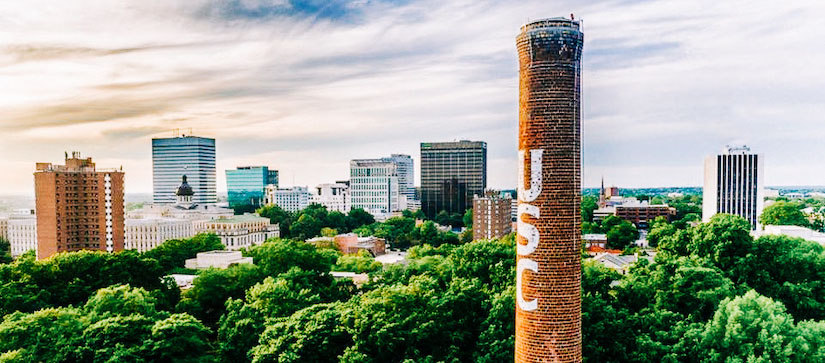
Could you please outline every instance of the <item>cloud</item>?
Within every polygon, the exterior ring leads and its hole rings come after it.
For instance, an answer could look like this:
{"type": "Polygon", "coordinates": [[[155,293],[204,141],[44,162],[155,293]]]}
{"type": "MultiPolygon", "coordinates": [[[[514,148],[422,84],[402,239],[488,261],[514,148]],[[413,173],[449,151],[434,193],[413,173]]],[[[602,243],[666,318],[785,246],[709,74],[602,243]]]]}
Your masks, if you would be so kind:
{"type": "MultiPolygon", "coordinates": [[[[488,141],[490,160],[490,186],[511,189],[516,179],[507,162],[515,163],[518,113],[517,62],[514,40],[520,26],[531,19],[573,13],[584,20],[585,39],[583,84],[584,184],[596,186],[602,173],[611,185],[695,185],[701,181],[701,159],[733,139],[742,139],[768,156],[768,184],[822,184],[825,168],[810,168],[810,163],[822,164],[823,147],[815,141],[825,130],[819,117],[825,110],[820,98],[825,81],[825,51],[813,46],[825,35],[820,23],[825,7],[815,0],[789,4],[766,1],[623,1],[573,2],[465,0],[349,1],[184,0],[36,1],[0,3],[0,85],[0,130],[5,138],[0,147],[8,172],[0,181],[4,190],[31,193],[31,170],[35,161],[58,161],[64,150],[78,149],[104,163],[125,164],[130,191],[151,191],[150,139],[176,128],[192,128],[196,134],[218,138],[219,169],[245,164],[264,164],[281,169],[286,181],[309,185],[346,178],[348,158],[376,157],[392,153],[408,153],[417,158],[420,141],[479,139],[488,141]],[[787,173],[795,167],[809,173],[787,173]]],[[[223,172],[219,172],[219,186],[223,190],[223,172]]]]}

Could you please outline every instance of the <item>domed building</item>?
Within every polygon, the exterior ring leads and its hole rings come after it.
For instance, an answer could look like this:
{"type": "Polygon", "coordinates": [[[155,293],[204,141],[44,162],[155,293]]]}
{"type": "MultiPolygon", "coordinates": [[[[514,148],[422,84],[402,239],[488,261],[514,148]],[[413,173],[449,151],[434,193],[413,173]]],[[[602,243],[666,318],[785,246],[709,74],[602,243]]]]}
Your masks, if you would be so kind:
{"type": "Polygon", "coordinates": [[[176,205],[181,208],[186,209],[190,209],[194,207],[193,200],[194,192],[190,185],[188,184],[186,175],[182,175],[182,180],[181,185],[177,188],[176,193],[176,205]]]}

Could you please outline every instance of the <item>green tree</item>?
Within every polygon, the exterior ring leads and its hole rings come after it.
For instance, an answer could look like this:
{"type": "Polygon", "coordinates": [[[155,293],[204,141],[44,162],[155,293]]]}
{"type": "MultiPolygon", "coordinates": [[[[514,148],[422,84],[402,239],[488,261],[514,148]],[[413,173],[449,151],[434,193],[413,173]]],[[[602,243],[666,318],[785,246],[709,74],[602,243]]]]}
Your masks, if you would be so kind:
{"type": "Polygon", "coordinates": [[[768,235],[756,239],[750,252],[741,259],[742,274],[747,285],[761,294],[782,302],[790,313],[798,320],[814,319],[819,320],[825,319],[825,250],[820,244],[814,242],[782,235],[768,235]]]}
{"type": "Polygon", "coordinates": [[[598,198],[591,196],[583,196],[581,203],[581,216],[582,222],[593,222],[593,213],[598,207],[597,202],[598,198]]]}
{"type": "Polygon", "coordinates": [[[473,229],[469,228],[465,230],[459,235],[460,242],[463,243],[467,243],[472,242],[474,238],[473,233],[473,229]]]}
{"type": "Polygon", "coordinates": [[[473,209],[471,208],[466,210],[464,214],[462,219],[464,227],[468,228],[472,228],[473,224],[473,209]]]}
{"type": "Polygon", "coordinates": [[[303,240],[309,239],[320,235],[322,226],[323,223],[310,214],[303,214],[290,226],[290,235],[298,239],[303,240]]]}
{"type": "Polygon", "coordinates": [[[316,272],[305,271],[293,266],[289,271],[274,278],[269,276],[262,282],[247,290],[245,300],[231,299],[227,301],[225,314],[220,319],[218,332],[220,353],[225,361],[247,361],[250,357],[249,352],[258,342],[258,338],[266,327],[289,316],[299,310],[313,305],[348,298],[350,294],[341,292],[342,283],[335,281],[327,274],[320,275],[316,272]]]}
{"type": "Polygon", "coordinates": [[[209,326],[215,327],[220,317],[224,312],[226,300],[230,298],[242,298],[248,289],[263,279],[262,270],[257,266],[249,264],[240,264],[224,269],[209,269],[202,271],[194,281],[191,289],[185,291],[176,309],[179,311],[186,312],[196,317],[209,326]]]}
{"type": "Polygon", "coordinates": [[[386,362],[390,361],[397,362],[406,359],[414,361],[471,361],[479,332],[488,310],[487,297],[480,282],[467,279],[454,279],[443,289],[435,279],[425,276],[416,276],[408,284],[382,287],[358,296],[348,302],[348,308],[355,310],[344,317],[344,324],[354,338],[354,343],[342,357],[342,361],[386,362]]]}
{"type": "Polygon", "coordinates": [[[408,235],[412,232],[415,227],[415,220],[411,218],[401,217],[393,217],[388,219],[383,223],[375,223],[373,234],[374,236],[386,239],[389,244],[394,247],[398,246],[398,243],[401,236],[408,235]]]}
{"type": "Polygon", "coordinates": [[[167,318],[156,322],[152,327],[150,337],[146,344],[147,358],[153,361],[172,362],[208,362],[213,360],[209,353],[212,349],[208,338],[210,334],[209,329],[196,319],[188,314],[173,314],[167,318]]]}
{"type": "Polygon", "coordinates": [[[375,222],[374,217],[363,209],[361,208],[354,208],[348,213],[347,217],[347,223],[349,230],[353,230],[357,228],[365,225],[369,225],[375,222]]]}
{"type": "Polygon", "coordinates": [[[87,302],[84,307],[88,317],[93,320],[97,320],[112,316],[138,314],[150,317],[157,313],[156,308],[157,301],[147,290],[140,288],[133,288],[128,285],[121,285],[101,289],[96,292],[87,302]]]}
{"type": "Polygon", "coordinates": [[[514,360],[514,354],[515,338],[513,333],[515,330],[515,290],[514,286],[510,286],[509,288],[491,297],[491,307],[488,315],[481,326],[477,348],[473,353],[473,361],[481,363],[490,363],[510,361],[514,360]]]}
{"type": "Polygon", "coordinates": [[[347,216],[339,211],[331,211],[327,216],[327,223],[326,227],[333,229],[340,233],[345,233],[350,231],[347,222],[347,216]]]}
{"type": "Polygon", "coordinates": [[[792,317],[786,313],[782,305],[751,290],[743,296],[725,300],[721,303],[712,320],[707,323],[701,337],[700,348],[704,356],[703,362],[782,362],[803,361],[794,351],[795,328],[792,317]]]}
{"type": "Polygon", "coordinates": [[[802,211],[803,207],[801,204],[793,202],[778,201],[769,206],[765,207],[761,215],[759,216],[759,220],[762,225],[793,225],[806,227],[810,227],[810,223],[806,215],[802,211]]]}
{"type": "Polygon", "coordinates": [[[5,316],[0,326],[0,353],[16,351],[15,356],[19,361],[30,362],[69,362],[81,360],[76,347],[83,345],[82,338],[85,325],[83,321],[83,313],[79,309],[71,308],[48,308],[29,314],[18,312],[5,316]]]}
{"type": "Polygon", "coordinates": [[[229,362],[245,362],[250,360],[250,350],[258,344],[259,337],[264,330],[266,317],[253,307],[246,304],[240,299],[228,299],[226,303],[226,313],[220,317],[218,327],[218,351],[222,361],[229,362]]]}
{"type": "Polygon", "coordinates": [[[143,257],[152,259],[157,261],[163,270],[168,272],[175,268],[183,267],[187,259],[195,258],[197,253],[216,250],[224,250],[225,248],[220,239],[217,235],[210,233],[201,233],[190,238],[169,240],[144,253],[143,257]]]}
{"type": "Polygon", "coordinates": [[[619,223],[612,225],[606,234],[607,236],[607,247],[615,249],[624,249],[634,243],[639,238],[639,233],[636,227],[630,222],[622,219],[619,223]]]}
{"type": "Polygon", "coordinates": [[[6,314],[13,311],[32,312],[42,308],[73,305],[81,305],[99,289],[110,285],[125,284],[160,292],[158,295],[171,296],[163,292],[171,287],[163,281],[164,272],[155,260],[143,257],[135,251],[125,251],[113,254],[97,251],[80,251],[68,253],[59,253],[47,259],[36,261],[32,258],[20,258],[12,264],[0,265],[0,314],[6,314]]]}
{"type": "Polygon", "coordinates": [[[676,228],[672,224],[668,223],[666,218],[661,216],[656,218],[650,226],[650,230],[646,237],[648,242],[649,246],[654,247],[658,246],[660,241],[664,238],[671,236],[676,232],[676,228]]]}
{"type": "Polygon", "coordinates": [[[320,273],[325,273],[330,271],[330,267],[337,261],[338,253],[327,249],[319,249],[312,245],[304,242],[292,240],[278,239],[272,239],[261,245],[254,246],[244,252],[245,256],[253,257],[256,266],[260,267],[264,276],[276,276],[287,271],[292,267],[297,267],[307,271],[314,271],[320,273]]]}
{"type": "Polygon", "coordinates": [[[12,261],[11,253],[10,244],[8,240],[1,236],[0,237],[0,264],[8,263],[12,261]]]}
{"type": "Polygon", "coordinates": [[[753,239],[750,235],[751,224],[742,217],[724,214],[717,214],[707,223],[701,224],[692,230],[692,237],[688,249],[693,255],[708,259],[717,267],[726,273],[729,278],[738,283],[742,281],[745,271],[751,268],[742,258],[752,251],[753,239]]]}
{"type": "Polygon", "coordinates": [[[293,214],[283,209],[279,206],[275,204],[269,204],[257,210],[256,213],[263,217],[269,218],[272,224],[278,224],[280,233],[282,237],[287,237],[292,236],[290,229],[291,225],[295,218],[293,214]]]}
{"type": "Polygon", "coordinates": [[[260,339],[260,344],[252,350],[253,362],[335,362],[353,342],[353,337],[342,324],[344,311],[343,305],[338,303],[318,304],[297,312],[286,319],[281,319],[266,328],[260,339]]]}
{"type": "Polygon", "coordinates": [[[378,271],[382,269],[383,265],[375,260],[369,253],[364,250],[360,250],[358,254],[354,255],[343,255],[339,257],[337,262],[333,269],[335,271],[347,271],[359,273],[366,273],[378,271]]]}
{"type": "Polygon", "coordinates": [[[83,345],[77,348],[84,361],[105,362],[140,362],[145,361],[147,354],[144,344],[150,340],[152,327],[155,321],[147,316],[136,314],[130,315],[114,315],[104,319],[96,321],[83,330],[82,340],[83,345]]]}
{"type": "Polygon", "coordinates": [[[451,225],[451,221],[450,216],[447,211],[443,210],[439,212],[438,212],[434,218],[433,220],[438,224],[442,226],[449,226],[451,225]]]}

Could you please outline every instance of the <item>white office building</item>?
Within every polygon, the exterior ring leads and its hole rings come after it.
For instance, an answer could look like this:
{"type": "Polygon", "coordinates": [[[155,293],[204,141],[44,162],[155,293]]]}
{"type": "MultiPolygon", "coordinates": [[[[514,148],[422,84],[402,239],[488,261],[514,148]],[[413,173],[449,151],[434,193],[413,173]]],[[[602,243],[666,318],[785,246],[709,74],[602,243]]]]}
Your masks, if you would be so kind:
{"type": "Polygon", "coordinates": [[[125,249],[132,249],[143,252],[153,249],[167,240],[188,238],[196,235],[193,220],[177,218],[147,218],[143,219],[125,219],[125,249]]]}
{"type": "Polygon", "coordinates": [[[7,239],[10,243],[11,257],[17,257],[31,250],[37,250],[37,220],[35,214],[13,214],[8,218],[7,225],[7,239]]]}
{"type": "Polygon", "coordinates": [[[393,154],[389,157],[381,158],[385,161],[390,161],[396,164],[396,172],[398,177],[399,193],[404,196],[408,202],[415,200],[414,171],[414,162],[410,155],[400,154],[393,154]]]}
{"type": "Polygon", "coordinates": [[[8,217],[6,216],[0,216],[0,238],[7,239],[8,239],[8,217]]]}
{"type": "Polygon", "coordinates": [[[346,214],[351,210],[351,199],[348,185],[344,183],[327,183],[316,186],[315,194],[311,196],[310,203],[324,205],[328,211],[337,211],[346,214]]]}
{"type": "Polygon", "coordinates": [[[381,219],[394,212],[406,209],[406,197],[400,193],[399,187],[398,168],[397,163],[384,159],[358,159],[350,161],[350,188],[352,209],[361,208],[381,219]]]}
{"type": "Polygon", "coordinates": [[[296,212],[306,208],[309,205],[310,197],[307,187],[296,186],[291,188],[280,188],[275,185],[269,185],[266,187],[265,198],[266,204],[274,204],[279,206],[286,211],[292,212],[296,212]]]}
{"type": "Polygon", "coordinates": [[[727,146],[721,154],[706,157],[705,162],[703,200],[703,221],[707,223],[714,214],[723,213],[741,216],[750,222],[753,229],[757,229],[759,225],[758,219],[764,209],[764,157],[759,154],[753,154],[747,146],[727,146]]]}
{"type": "Polygon", "coordinates": [[[270,223],[270,219],[251,214],[245,214],[227,218],[223,218],[207,221],[197,222],[195,228],[197,232],[206,232],[216,234],[221,240],[228,250],[238,250],[242,248],[246,248],[264,243],[267,239],[280,236],[279,229],[279,225],[270,223]]]}

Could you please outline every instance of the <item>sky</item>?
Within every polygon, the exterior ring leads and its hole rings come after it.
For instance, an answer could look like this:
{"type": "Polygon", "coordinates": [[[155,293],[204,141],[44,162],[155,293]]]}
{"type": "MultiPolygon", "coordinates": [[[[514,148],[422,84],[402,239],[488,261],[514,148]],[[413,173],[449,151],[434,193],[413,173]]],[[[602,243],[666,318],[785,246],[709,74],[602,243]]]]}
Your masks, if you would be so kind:
{"type": "Polygon", "coordinates": [[[282,186],[319,184],[347,178],[349,159],[380,157],[395,153],[412,154],[418,170],[419,143],[468,139],[488,142],[488,187],[507,189],[515,188],[518,115],[518,87],[515,39],[521,25],[535,19],[573,14],[583,21],[583,186],[596,186],[603,175],[606,184],[624,187],[701,186],[704,158],[731,143],[745,144],[766,157],[766,185],[825,185],[825,46],[825,1],[734,1],[700,0],[679,1],[413,0],[398,1],[188,0],[67,0],[0,1],[0,184],[0,194],[32,194],[35,162],[62,162],[63,151],[79,151],[94,158],[99,167],[124,167],[127,193],[151,192],[151,138],[171,136],[174,128],[217,139],[218,191],[226,191],[224,170],[244,165],[267,165],[280,171],[282,186]]]}

